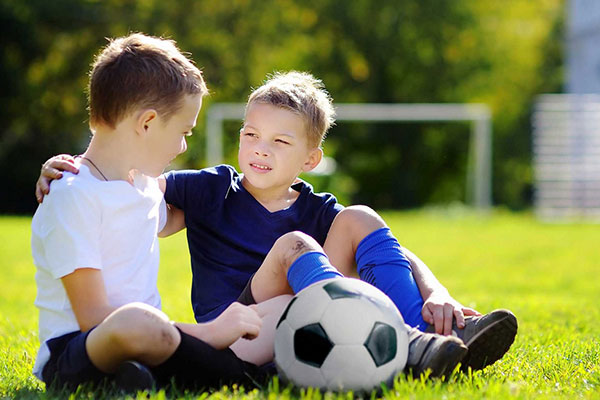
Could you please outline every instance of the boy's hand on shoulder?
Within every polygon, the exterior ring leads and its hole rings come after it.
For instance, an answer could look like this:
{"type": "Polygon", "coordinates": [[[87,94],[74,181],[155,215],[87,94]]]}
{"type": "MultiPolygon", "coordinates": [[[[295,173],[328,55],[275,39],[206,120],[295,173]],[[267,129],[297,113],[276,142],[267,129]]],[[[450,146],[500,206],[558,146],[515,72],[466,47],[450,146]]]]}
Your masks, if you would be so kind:
{"type": "Polygon", "coordinates": [[[43,203],[43,197],[49,193],[51,181],[62,177],[62,172],[67,171],[76,174],[79,172],[78,168],[74,165],[75,157],[67,154],[61,154],[48,159],[42,166],[39,178],[36,183],[35,193],[38,203],[43,203]]]}
{"type": "Polygon", "coordinates": [[[214,320],[209,323],[209,332],[207,336],[204,340],[212,346],[218,349],[223,349],[228,347],[240,338],[249,339],[253,339],[258,336],[262,325],[262,316],[258,313],[256,305],[247,306],[234,302],[214,320]]]}
{"type": "Polygon", "coordinates": [[[477,316],[481,315],[478,311],[464,306],[453,298],[450,295],[446,290],[438,290],[433,292],[425,301],[422,310],[422,314],[424,321],[435,327],[435,332],[439,334],[448,335],[452,334],[452,328],[453,320],[456,319],[456,323],[459,328],[464,328],[464,316],[477,316]]]}

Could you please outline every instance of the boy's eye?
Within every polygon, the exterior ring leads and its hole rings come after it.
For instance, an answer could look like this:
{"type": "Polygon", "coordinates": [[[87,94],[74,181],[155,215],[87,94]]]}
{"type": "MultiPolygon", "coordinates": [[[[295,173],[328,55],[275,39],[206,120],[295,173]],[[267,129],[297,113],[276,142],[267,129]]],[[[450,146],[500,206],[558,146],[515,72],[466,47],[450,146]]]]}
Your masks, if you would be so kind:
{"type": "Polygon", "coordinates": [[[254,133],[250,132],[246,132],[245,135],[246,136],[251,137],[255,137],[258,136],[254,133]]]}
{"type": "Polygon", "coordinates": [[[274,141],[279,143],[286,144],[290,144],[290,143],[284,140],[280,139],[277,139],[274,141]]]}

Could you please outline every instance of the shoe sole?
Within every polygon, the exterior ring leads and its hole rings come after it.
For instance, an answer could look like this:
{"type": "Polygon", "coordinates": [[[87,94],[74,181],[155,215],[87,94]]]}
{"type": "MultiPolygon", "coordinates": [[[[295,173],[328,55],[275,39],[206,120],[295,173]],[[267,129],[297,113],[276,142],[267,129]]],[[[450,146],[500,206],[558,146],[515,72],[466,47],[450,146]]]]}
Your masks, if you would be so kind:
{"type": "Polygon", "coordinates": [[[466,344],[468,348],[468,352],[462,362],[461,370],[467,371],[469,367],[473,370],[479,370],[494,363],[502,357],[509,349],[514,341],[517,332],[518,326],[516,317],[509,311],[505,310],[498,310],[494,312],[504,314],[472,338],[466,344]]]}

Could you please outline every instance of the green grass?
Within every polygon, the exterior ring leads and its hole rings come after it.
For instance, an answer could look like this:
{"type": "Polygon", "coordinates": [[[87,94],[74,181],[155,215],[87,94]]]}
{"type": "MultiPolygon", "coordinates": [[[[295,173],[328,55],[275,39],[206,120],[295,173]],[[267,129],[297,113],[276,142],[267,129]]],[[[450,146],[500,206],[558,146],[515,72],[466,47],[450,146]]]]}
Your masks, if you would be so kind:
{"type": "MultiPolygon", "coordinates": [[[[391,212],[382,214],[400,241],[423,259],[457,299],[484,312],[500,307],[510,308],[519,318],[519,333],[511,350],[500,362],[471,375],[456,374],[449,382],[414,380],[399,376],[393,387],[383,393],[385,398],[444,398],[448,399],[479,398],[600,398],[600,254],[600,226],[584,224],[541,224],[528,214],[514,214],[498,211],[484,218],[458,210],[430,210],[401,213],[391,212]]],[[[0,398],[63,398],[66,394],[51,395],[30,373],[37,349],[37,312],[33,305],[35,296],[34,273],[29,244],[29,217],[1,217],[0,222],[1,285],[0,299],[0,398]]],[[[161,241],[162,258],[159,282],[164,311],[174,319],[192,322],[189,300],[190,274],[185,235],[179,234],[161,241]]],[[[324,394],[317,391],[286,388],[273,383],[264,390],[244,391],[236,387],[209,393],[151,393],[149,398],[158,399],[174,395],[192,398],[352,398],[352,394],[324,394]]],[[[111,397],[111,391],[92,391],[83,389],[71,398],[111,397]]]]}

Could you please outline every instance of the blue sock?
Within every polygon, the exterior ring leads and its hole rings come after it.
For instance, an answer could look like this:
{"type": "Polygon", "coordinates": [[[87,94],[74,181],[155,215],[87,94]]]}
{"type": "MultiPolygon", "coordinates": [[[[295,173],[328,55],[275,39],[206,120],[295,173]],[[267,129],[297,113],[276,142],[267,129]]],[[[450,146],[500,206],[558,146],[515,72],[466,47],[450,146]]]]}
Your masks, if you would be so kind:
{"type": "Polygon", "coordinates": [[[388,295],[398,308],[406,323],[421,330],[425,330],[428,324],[424,322],[421,312],[424,302],[414,279],[409,261],[403,252],[401,247],[389,228],[385,227],[373,232],[364,238],[359,244],[355,255],[359,277],[363,280],[373,285],[388,295]]]}
{"type": "Polygon", "coordinates": [[[288,282],[295,294],[301,290],[312,284],[322,280],[331,278],[342,277],[342,274],[337,271],[330,263],[328,257],[323,253],[315,251],[303,254],[294,261],[288,270],[287,275],[288,282]]]}

